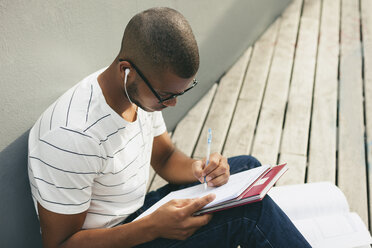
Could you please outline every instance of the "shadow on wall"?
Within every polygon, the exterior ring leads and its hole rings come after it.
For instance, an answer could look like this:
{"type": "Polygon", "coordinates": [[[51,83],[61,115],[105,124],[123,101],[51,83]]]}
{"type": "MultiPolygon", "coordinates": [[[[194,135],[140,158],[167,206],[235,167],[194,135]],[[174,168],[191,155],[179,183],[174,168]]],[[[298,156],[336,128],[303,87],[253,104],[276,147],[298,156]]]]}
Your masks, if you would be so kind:
{"type": "Polygon", "coordinates": [[[29,184],[27,169],[27,143],[29,131],[27,131],[2,151],[0,153],[1,168],[0,173],[0,211],[1,215],[0,228],[0,247],[8,248],[17,247],[41,247],[41,238],[39,230],[39,224],[34,207],[29,184]]]}

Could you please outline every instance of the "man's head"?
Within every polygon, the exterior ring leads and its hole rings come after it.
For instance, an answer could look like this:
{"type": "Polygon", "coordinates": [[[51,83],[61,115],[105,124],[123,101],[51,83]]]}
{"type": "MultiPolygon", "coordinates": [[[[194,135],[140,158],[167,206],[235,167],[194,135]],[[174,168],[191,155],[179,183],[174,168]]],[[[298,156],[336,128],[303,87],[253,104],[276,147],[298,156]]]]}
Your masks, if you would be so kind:
{"type": "Polygon", "coordinates": [[[126,66],[138,74],[128,78],[128,82],[130,93],[134,94],[133,101],[142,108],[149,110],[159,110],[163,107],[176,104],[169,103],[168,104],[161,102],[161,105],[156,107],[153,103],[152,107],[146,108],[143,102],[140,102],[141,94],[140,87],[147,87],[151,94],[158,94],[162,98],[166,98],[170,95],[180,93],[193,83],[193,79],[199,67],[199,54],[196,41],[190,26],[185,18],[178,11],[168,8],[151,8],[136,15],[132,18],[125,29],[120,52],[118,57],[124,67],[126,66]]]}
{"type": "Polygon", "coordinates": [[[175,10],[168,8],[161,8],[160,7],[146,10],[136,15],[131,19],[126,28],[124,34],[120,53],[120,57],[133,61],[139,67],[143,70],[158,70],[162,71],[167,70],[183,78],[189,78],[196,74],[199,67],[199,56],[198,47],[190,26],[184,16],[175,10]]]}

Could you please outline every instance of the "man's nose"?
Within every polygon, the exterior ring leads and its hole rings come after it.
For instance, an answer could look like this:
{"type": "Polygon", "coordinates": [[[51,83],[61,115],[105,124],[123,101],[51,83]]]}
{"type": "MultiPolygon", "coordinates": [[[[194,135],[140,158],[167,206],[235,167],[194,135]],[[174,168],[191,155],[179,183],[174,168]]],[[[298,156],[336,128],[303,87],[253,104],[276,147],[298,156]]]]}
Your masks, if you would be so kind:
{"type": "Polygon", "coordinates": [[[163,102],[163,106],[164,105],[168,107],[172,107],[176,105],[177,103],[177,97],[173,98],[163,102]]]}

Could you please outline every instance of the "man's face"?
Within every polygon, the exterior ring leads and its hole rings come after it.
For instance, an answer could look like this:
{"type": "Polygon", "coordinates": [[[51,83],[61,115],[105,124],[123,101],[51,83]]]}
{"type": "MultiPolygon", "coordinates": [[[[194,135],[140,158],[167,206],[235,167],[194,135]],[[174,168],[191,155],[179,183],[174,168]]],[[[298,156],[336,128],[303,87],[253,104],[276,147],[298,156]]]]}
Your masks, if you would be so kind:
{"type": "MultiPolygon", "coordinates": [[[[150,112],[156,111],[160,111],[165,108],[171,106],[175,106],[177,102],[177,98],[173,98],[163,102],[159,102],[158,98],[150,88],[151,86],[161,99],[165,99],[169,97],[174,94],[178,94],[189,88],[193,83],[194,77],[186,78],[182,78],[169,71],[161,73],[153,73],[153,75],[146,75],[146,80],[149,82],[146,84],[142,77],[137,73],[135,79],[129,84],[127,89],[129,97],[131,98],[131,101],[144,110],[150,112]]],[[[137,71],[133,68],[134,72],[137,71]]]]}

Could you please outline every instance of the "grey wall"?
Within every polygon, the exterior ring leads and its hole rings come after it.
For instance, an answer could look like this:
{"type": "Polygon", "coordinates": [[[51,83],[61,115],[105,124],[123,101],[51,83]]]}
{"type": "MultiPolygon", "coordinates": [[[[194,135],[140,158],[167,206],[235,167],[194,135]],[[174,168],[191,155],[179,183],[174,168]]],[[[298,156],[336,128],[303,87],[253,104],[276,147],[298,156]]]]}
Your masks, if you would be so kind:
{"type": "Polygon", "coordinates": [[[164,113],[168,128],[172,130],[177,122],[185,113],[236,60],[242,53],[281,12],[290,0],[201,0],[197,1],[175,0],[131,0],[91,1],[74,0],[42,1],[0,0],[0,9],[0,146],[0,247],[40,247],[40,239],[38,235],[38,223],[32,207],[27,178],[27,138],[28,130],[47,106],[66,90],[90,73],[110,64],[118,52],[123,31],[126,24],[133,15],[142,10],[155,6],[167,6],[175,8],[185,15],[193,29],[199,45],[201,58],[201,66],[197,77],[200,82],[196,89],[179,99],[178,107],[165,110],[164,113]]]}

